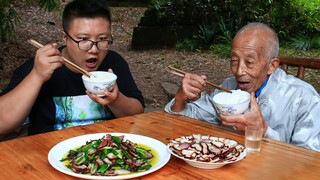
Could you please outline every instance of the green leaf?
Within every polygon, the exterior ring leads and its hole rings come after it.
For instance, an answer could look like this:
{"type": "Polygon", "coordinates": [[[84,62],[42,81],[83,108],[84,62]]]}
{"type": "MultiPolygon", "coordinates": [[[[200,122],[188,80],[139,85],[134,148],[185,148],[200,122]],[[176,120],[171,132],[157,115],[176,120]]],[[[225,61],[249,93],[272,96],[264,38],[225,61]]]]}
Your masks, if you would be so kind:
{"type": "Polygon", "coordinates": [[[116,136],[112,136],[112,141],[119,147],[121,143],[121,139],[120,138],[116,136]]]}
{"type": "Polygon", "coordinates": [[[122,151],[124,155],[125,155],[127,159],[132,159],[131,155],[129,154],[127,150],[124,150],[122,151]]]}
{"type": "Polygon", "coordinates": [[[119,166],[114,166],[110,169],[117,170],[121,170],[121,167],[119,166]]]}
{"type": "Polygon", "coordinates": [[[63,158],[59,161],[62,162],[63,162],[70,159],[68,158],[63,158]]]}
{"type": "Polygon", "coordinates": [[[143,158],[147,158],[146,157],[148,153],[149,152],[144,149],[139,147],[138,147],[136,149],[138,154],[143,158]]]}
{"type": "Polygon", "coordinates": [[[85,153],[88,153],[88,150],[92,148],[92,144],[88,144],[90,145],[85,146],[83,150],[85,153]]]}
{"type": "Polygon", "coordinates": [[[109,164],[102,164],[98,170],[96,171],[100,173],[105,173],[110,166],[109,164]]]}
{"type": "Polygon", "coordinates": [[[149,165],[145,165],[145,166],[140,167],[136,170],[140,171],[144,171],[148,170],[153,166],[149,165]]]}

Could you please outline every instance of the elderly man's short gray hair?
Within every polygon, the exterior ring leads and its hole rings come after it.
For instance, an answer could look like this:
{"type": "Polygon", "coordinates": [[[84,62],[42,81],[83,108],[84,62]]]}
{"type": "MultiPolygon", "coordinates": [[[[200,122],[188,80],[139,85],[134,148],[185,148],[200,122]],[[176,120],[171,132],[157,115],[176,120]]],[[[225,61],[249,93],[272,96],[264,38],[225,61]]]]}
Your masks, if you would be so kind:
{"type": "Polygon", "coordinates": [[[255,23],[250,23],[240,29],[237,33],[235,37],[237,37],[237,35],[241,34],[241,32],[248,30],[248,29],[256,31],[264,31],[266,36],[260,38],[263,38],[265,43],[262,53],[264,53],[265,60],[266,60],[268,64],[272,58],[274,58],[278,56],[279,48],[279,41],[278,37],[276,33],[272,28],[267,25],[263,23],[253,22],[255,23]]]}

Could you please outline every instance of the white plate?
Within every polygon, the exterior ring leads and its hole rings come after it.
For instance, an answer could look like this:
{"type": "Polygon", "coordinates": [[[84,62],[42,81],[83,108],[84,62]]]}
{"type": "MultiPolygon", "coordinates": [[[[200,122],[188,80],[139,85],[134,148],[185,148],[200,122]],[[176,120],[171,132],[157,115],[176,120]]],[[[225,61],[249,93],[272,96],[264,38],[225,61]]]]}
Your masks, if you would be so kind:
{"type": "Polygon", "coordinates": [[[245,157],[247,153],[246,154],[246,149],[239,155],[235,161],[231,161],[218,163],[208,162],[202,162],[194,160],[187,159],[178,155],[173,152],[172,151],[169,147],[169,145],[168,144],[167,148],[170,153],[176,157],[179,158],[183,160],[190,165],[194,167],[200,168],[203,169],[217,169],[222,167],[228,164],[234,163],[238,161],[239,161],[245,157]]]}
{"type": "Polygon", "coordinates": [[[61,142],[56,145],[49,151],[48,156],[48,160],[51,165],[56,169],[61,172],[75,177],[87,179],[103,179],[107,180],[112,179],[126,179],[138,177],[154,172],[162,167],[168,162],[170,158],[170,154],[167,150],[166,145],[159,141],[155,139],[148,137],[140,135],[123,133],[98,133],[96,134],[91,134],[79,136],[65,140],[61,142]],[[154,150],[156,150],[155,154],[159,156],[159,162],[151,167],[153,168],[146,171],[127,175],[115,176],[95,176],[80,174],[75,173],[69,169],[60,161],[65,154],[71,149],[83,145],[88,141],[92,140],[99,139],[107,134],[111,134],[113,136],[119,136],[124,135],[124,138],[129,140],[135,143],[142,144],[146,145],[150,147],[154,150]]]}

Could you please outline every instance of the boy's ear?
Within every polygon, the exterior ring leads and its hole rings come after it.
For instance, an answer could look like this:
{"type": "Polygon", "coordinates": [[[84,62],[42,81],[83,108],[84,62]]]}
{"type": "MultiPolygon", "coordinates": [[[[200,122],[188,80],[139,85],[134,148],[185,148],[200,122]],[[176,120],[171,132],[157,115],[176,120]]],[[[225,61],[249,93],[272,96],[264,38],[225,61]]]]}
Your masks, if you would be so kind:
{"type": "Polygon", "coordinates": [[[65,43],[66,41],[66,37],[67,39],[66,35],[67,36],[65,32],[62,32],[62,38],[65,43]]]}

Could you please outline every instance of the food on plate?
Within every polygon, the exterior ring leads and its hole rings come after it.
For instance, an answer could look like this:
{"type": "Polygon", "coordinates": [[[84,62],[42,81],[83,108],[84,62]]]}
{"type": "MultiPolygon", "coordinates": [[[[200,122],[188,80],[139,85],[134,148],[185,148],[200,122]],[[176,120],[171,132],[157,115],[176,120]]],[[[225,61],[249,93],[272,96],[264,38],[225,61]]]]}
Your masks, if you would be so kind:
{"type": "Polygon", "coordinates": [[[191,134],[191,135],[179,137],[170,141],[168,145],[169,149],[174,153],[180,157],[192,160],[203,162],[210,162],[214,163],[231,162],[236,161],[239,156],[245,149],[245,147],[234,140],[225,138],[217,137],[209,135],[191,134]]]}
{"type": "Polygon", "coordinates": [[[61,159],[69,169],[76,173],[85,174],[89,174],[99,176],[114,176],[134,173],[137,172],[142,172],[150,169],[152,166],[150,162],[155,157],[150,151],[152,150],[147,150],[139,146],[135,143],[125,139],[124,136],[113,136],[108,134],[100,139],[88,141],[84,146],[83,144],[80,148],[71,149],[66,156],[61,159]]]}

